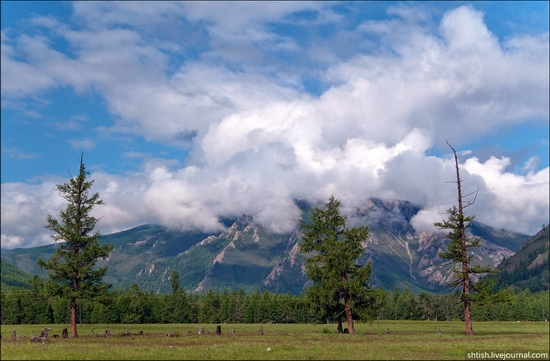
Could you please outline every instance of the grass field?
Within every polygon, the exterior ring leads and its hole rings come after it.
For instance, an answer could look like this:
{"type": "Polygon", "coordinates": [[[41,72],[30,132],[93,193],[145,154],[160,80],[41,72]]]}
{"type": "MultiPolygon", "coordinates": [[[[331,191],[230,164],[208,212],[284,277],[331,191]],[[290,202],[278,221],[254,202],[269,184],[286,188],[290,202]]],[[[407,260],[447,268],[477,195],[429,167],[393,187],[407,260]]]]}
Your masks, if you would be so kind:
{"type": "Polygon", "coordinates": [[[462,322],[406,321],[380,321],[380,327],[377,322],[356,324],[356,335],[336,334],[336,325],[296,325],[276,324],[272,325],[222,324],[222,335],[215,335],[216,325],[181,324],[146,325],[85,325],[78,327],[80,338],[51,338],[54,333],[60,334],[67,325],[46,325],[54,329],[48,333],[51,337],[42,344],[28,341],[31,335],[37,335],[45,325],[2,325],[1,359],[86,360],[251,360],[274,360],[373,359],[396,360],[431,359],[437,360],[462,359],[491,359],[491,352],[522,353],[549,353],[549,323],[535,322],[474,322],[475,336],[463,336],[464,327],[462,322]],[[14,340],[10,339],[13,329],[21,338],[14,340]],[[114,337],[104,338],[106,328],[110,330],[114,337]],[[135,335],[143,330],[143,335],[122,336],[127,331],[135,335]],[[172,331],[178,331],[176,338],[165,335],[172,331]],[[197,330],[202,326],[205,331],[205,335],[198,335],[197,330]],[[264,335],[257,335],[260,325],[264,330],[264,335]],[[89,332],[93,326],[96,334],[89,332]]]}

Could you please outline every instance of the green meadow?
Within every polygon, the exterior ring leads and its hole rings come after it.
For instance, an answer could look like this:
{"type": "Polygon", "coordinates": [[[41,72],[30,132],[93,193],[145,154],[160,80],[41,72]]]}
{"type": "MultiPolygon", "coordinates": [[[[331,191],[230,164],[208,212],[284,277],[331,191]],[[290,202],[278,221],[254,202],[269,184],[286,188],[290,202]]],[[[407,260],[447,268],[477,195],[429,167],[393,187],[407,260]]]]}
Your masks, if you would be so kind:
{"type": "Polygon", "coordinates": [[[465,336],[463,322],[409,321],[377,321],[372,323],[357,323],[354,335],[336,333],[336,325],[312,324],[221,324],[222,335],[215,335],[216,324],[151,324],[83,325],[78,327],[79,338],[52,338],[53,333],[61,335],[62,329],[70,325],[1,325],[1,359],[50,360],[269,360],[287,360],[364,359],[397,360],[432,359],[436,360],[473,359],[490,359],[493,353],[508,353],[508,357],[516,353],[547,353],[542,359],[548,359],[549,345],[549,323],[539,322],[474,322],[475,336],[465,336]],[[51,327],[50,336],[43,344],[28,341],[31,335],[38,335],[45,326],[51,327]],[[106,328],[114,335],[110,338],[104,337],[106,328]],[[19,337],[13,341],[11,336],[14,329],[19,337]],[[198,335],[198,328],[203,327],[206,334],[198,335]],[[177,330],[177,335],[171,338],[166,335],[177,330]],[[261,325],[264,335],[257,334],[261,325]]]}

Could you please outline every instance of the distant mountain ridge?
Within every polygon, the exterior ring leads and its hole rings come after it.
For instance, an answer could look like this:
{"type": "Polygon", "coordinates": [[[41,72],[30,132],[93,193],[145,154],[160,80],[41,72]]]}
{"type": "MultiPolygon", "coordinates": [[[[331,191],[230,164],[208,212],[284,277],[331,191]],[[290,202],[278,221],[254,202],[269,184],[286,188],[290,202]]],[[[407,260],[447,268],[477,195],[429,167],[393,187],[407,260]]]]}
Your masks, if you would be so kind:
{"type": "MultiPolygon", "coordinates": [[[[142,289],[163,293],[171,292],[169,276],[174,269],[179,271],[181,285],[189,291],[200,291],[223,288],[251,291],[258,289],[297,294],[302,292],[307,281],[305,274],[304,257],[299,251],[301,236],[300,221],[309,219],[311,206],[307,201],[296,201],[302,212],[301,220],[297,221],[293,231],[286,234],[273,233],[256,223],[252,217],[244,215],[232,220],[224,220],[227,228],[218,233],[184,232],[157,225],[144,225],[123,232],[102,236],[99,242],[113,244],[114,248],[109,258],[99,262],[110,266],[104,280],[119,288],[135,283],[142,289]]],[[[437,257],[437,253],[443,250],[447,241],[445,237],[434,228],[434,232],[417,232],[409,222],[422,208],[410,202],[371,198],[349,219],[358,224],[369,225],[370,235],[365,243],[366,251],[361,263],[373,259],[372,284],[387,289],[408,287],[413,292],[435,292],[443,290],[451,272],[450,267],[442,265],[443,261],[437,257]]],[[[473,234],[482,238],[481,246],[473,252],[475,261],[484,264],[498,265],[502,260],[510,258],[529,236],[491,228],[480,223],[473,223],[470,229],[473,234]]],[[[48,258],[57,245],[50,245],[26,249],[15,249],[2,253],[2,258],[29,274],[46,275],[36,264],[36,257],[48,258]]]]}

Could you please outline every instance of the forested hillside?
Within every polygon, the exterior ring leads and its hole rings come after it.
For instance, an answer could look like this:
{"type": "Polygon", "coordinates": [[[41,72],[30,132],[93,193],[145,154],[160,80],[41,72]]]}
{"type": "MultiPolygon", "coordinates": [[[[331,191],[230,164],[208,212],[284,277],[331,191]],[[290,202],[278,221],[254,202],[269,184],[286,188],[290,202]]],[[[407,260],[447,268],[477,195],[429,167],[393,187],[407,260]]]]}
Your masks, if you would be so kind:
{"type": "Polygon", "coordinates": [[[0,259],[1,269],[1,285],[2,289],[6,289],[10,287],[18,287],[26,289],[30,289],[32,276],[24,272],[2,259],[0,259]]]}
{"type": "Polygon", "coordinates": [[[544,291],[549,289],[549,278],[550,274],[549,263],[549,254],[550,226],[546,226],[545,228],[524,243],[519,250],[512,256],[501,263],[496,269],[500,272],[495,276],[498,280],[498,287],[504,287],[511,286],[517,290],[528,289],[532,292],[544,291]]]}

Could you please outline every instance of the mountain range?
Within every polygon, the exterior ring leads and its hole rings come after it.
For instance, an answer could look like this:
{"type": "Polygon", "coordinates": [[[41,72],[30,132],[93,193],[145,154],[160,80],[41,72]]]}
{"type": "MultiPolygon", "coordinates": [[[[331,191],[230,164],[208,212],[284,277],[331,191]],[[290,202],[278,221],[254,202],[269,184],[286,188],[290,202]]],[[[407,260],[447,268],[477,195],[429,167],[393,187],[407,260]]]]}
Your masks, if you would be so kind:
{"type": "MultiPolygon", "coordinates": [[[[234,219],[224,219],[225,230],[215,233],[183,231],[158,225],[143,225],[126,231],[101,236],[100,243],[111,243],[115,246],[109,257],[97,263],[110,266],[104,280],[118,289],[135,283],[143,290],[151,290],[158,293],[167,293],[171,291],[170,275],[174,269],[179,272],[181,285],[188,291],[199,291],[224,288],[251,291],[256,289],[300,294],[307,283],[305,271],[304,255],[299,252],[299,244],[302,236],[300,223],[309,219],[312,205],[304,201],[295,201],[303,213],[291,232],[282,234],[272,232],[258,224],[251,216],[243,215],[234,219]]],[[[359,262],[374,261],[371,282],[375,287],[394,288],[407,288],[414,292],[439,292],[444,290],[451,273],[451,267],[436,255],[444,249],[447,241],[444,235],[436,229],[429,232],[415,230],[410,221],[422,208],[408,201],[386,200],[371,198],[357,209],[352,218],[355,225],[368,225],[370,230],[365,246],[365,253],[359,262]]],[[[496,229],[474,221],[468,231],[483,240],[473,253],[475,262],[497,266],[504,260],[510,260],[524,242],[530,239],[527,235],[496,229]]],[[[31,275],[46,276],[45,271],[38,268],[36,261],[38,257],[49,258],[57,245],[53,244],[25,249],[2,250],[2,259],[31,275]]]]}

